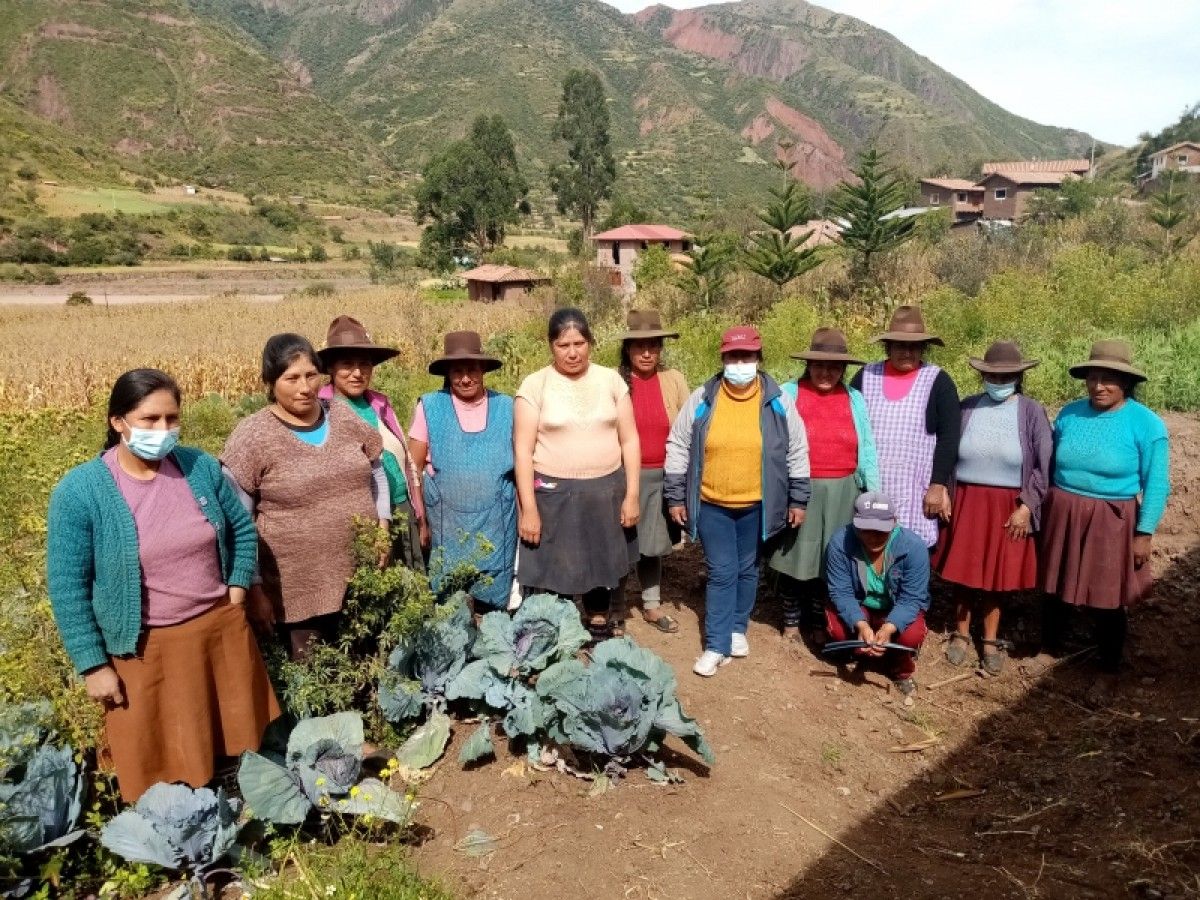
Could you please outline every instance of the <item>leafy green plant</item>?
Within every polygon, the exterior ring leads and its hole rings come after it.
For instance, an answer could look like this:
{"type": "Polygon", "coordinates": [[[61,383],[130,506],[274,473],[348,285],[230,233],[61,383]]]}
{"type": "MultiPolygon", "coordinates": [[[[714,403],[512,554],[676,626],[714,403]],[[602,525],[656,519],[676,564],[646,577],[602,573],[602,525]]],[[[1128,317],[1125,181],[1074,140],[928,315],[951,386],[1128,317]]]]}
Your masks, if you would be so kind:
{"type": "Polygon", "coordinates": [[[263,753],[245,752],[238,768],[238,784],[252,816],[276,824],[301,824],[314,809],[351,815],[366,815],[400,824],[408,824],[415,804],[376,778],[359,779],[362,770],[364,737],[362,717],[356,712],[344,712],[329,716],[302,720],[290,731],[283,754],[264,745],[263,753]]]}
{"type": "Polygon", "coordinates": [[[0,847],[7,851],[25,854],[45,849],[66,846],[82,836],[83,830],[76,827],[81,813],[86,780],[71,747],[42,746],[35,749],[23,765],[21,777],[11,783],[0,784],[0,847]]]}
{"type": "Polygon", "coordinates": [[[444,711],[447,687],[465,666],[467,659],[467,649],[474,638],[474,627],[465,594],[458,594],[419,626],[413,635],[402,638],[390,655],[378,689],[378,703],[388,721],[396,723],[417,718],[425,711],[444,711]]]}
{"type": "Polygon", "coordinates": [[[201,880],[233,849],[238,837],[237,815],[240,801],[227,797],[222,788],[214,792],[206,788],[194,789],[186,785],[158,783],[149,788],[132,808],[121,812],[102,828],[100,839],[102,845],[111,852],[130,862],[151,864],[191,874],[193,878],[201,880]]]}
{"type": "Polygon", "coordinates": [[[602,642],[594,650],[590,664],[571,659],[551,665],[537,679],[537,695],[555,710],[548,726],[548,735],[557,743],[571,745],[603,760],[606,775],[620,775],[635,755],[649,756],[657,752],[668,734],[675,735],[710,765],[716,759],[696,721],[685,715],[676,696],[676,680],[673,670],[659,656],[623,637],[602,642]]]}

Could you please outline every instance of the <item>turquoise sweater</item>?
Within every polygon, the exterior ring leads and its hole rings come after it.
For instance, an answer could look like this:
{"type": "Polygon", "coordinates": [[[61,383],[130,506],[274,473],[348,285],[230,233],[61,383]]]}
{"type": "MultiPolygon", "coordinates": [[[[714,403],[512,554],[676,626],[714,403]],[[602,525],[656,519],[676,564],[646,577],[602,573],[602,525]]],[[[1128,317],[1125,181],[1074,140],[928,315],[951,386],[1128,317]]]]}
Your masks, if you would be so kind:
{"type": "Polygon", "coordinates": [[[1129,499],[1142,495],[1136,531],[1152,535],[1163,515],[1169,491],[1168,436],[1165,424],[1157,415],[1136,400],[1129,399],[1117,411],[1097,412],[1085,398],[1069,404],[1061,410],[1054,424],[1054,484],[1058,488],[1088,497],[1112,500],[1129,499]]]}
{"type": "MultiPolygon", "coordinates": [[[[106,464],[99,455],[67,472],[52,492],[49,505],[47,565],[49,592],[54,615],[67,653],[80,674],[108,663],[109,657],[134,654],[142,629],[142,579],[136,526],[132,514],[106,464]]],[[[248,587],[256,565],[257,535],[252,521],[223,475],[216,459],[198,449],[179,447],[171,455],[193,491],[200,508],[215,530],[223,580],[230,586],[248,587]]]]}

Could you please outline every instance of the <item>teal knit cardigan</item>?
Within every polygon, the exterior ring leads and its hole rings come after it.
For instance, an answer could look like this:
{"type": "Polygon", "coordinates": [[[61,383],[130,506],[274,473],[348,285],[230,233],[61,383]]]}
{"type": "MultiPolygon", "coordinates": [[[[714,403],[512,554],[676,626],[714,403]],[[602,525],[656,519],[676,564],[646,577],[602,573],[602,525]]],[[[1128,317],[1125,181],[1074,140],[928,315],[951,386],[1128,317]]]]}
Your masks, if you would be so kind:
{"type": "MultiPolygon", "coordinates": [[[[137,534],[133,516],[104,460],[98,456],[68,471],[52,492],[49,504],[47,566],[49,593],[55,619],[67,654],[80,674],[109,663],[109,657],[134,654],[143,628],[142,579],[137,534]]],[[[230,586],[248,587],[257,562],[257,534],[252,520],[223,476],[217,459],[197,449],[179,447],[170,455],[189,484],[202,512],[215,529],[223,580],[230,586]]]]}

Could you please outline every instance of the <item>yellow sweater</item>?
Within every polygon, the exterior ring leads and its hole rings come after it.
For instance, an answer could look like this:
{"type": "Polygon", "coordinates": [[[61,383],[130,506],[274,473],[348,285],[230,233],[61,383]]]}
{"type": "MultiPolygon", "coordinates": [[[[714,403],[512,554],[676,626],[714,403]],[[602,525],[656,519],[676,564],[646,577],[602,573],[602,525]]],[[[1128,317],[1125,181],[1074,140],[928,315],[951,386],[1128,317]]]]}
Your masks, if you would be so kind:
{"type": "Polygon", "coordinates": [[[705,444],[701,480],[701,500],[730,508],[746,506],[762,501],[761,381],[757,379],[743,391],[732,389],[723,379],[717,395],[705,444]]]}

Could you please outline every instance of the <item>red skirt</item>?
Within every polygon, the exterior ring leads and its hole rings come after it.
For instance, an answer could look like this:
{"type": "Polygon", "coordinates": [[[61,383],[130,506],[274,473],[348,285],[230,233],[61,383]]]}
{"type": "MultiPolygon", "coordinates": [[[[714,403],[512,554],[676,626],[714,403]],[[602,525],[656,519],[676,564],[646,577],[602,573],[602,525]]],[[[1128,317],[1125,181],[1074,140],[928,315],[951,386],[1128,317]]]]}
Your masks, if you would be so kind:
{"type": "Polygon", "coordinates": [[[1037,583],[1038,563],[1036,545],[1032,536],[1020,541],[1011,539],[1003,527],[1016,508],[1019,489],[959,483],[956,488],[950,525],[941,531],[932,561],[935,569],[944,580],[976,590],[991,592],[1012,592],[1032,589],[1037,583]]]}
{"type": "Polygon", "coordinates": [[[1153,586],[1149,562],[1139,569],[1134,565],[1133,542],[1139,506],[1135,499],[1115,500],[1095,499],[1052,487],[1043,506],[1041,588],[1069,604],[1104,609],[1113,609],[1129,606],[1147,595],[1153,586]]]}

